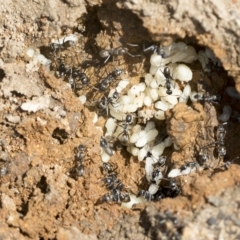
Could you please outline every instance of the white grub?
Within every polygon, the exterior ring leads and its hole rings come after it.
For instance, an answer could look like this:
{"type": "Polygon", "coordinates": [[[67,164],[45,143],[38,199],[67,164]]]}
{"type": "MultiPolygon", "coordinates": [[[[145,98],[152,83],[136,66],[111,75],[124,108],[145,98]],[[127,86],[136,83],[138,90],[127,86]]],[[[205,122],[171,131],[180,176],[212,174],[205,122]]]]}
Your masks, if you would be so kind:
{"type": "Polygon", "coordinates": [[[155,111],[154,117],[159,120],[164,120],[165,119],[165,115],[164,111],[160,110],[156,112],[155,111]]]}
{"type": "Polygon", "coordinates": [[[147,94],[148,92],[148,96],[150,96],[153,101],[157,101],[159,98],[157,89],[148,89],[147,94]]]}
{"type": "Polygon", "coordinates": [[[162,58],[160,54],[159,56],[156,52],[152,54],[150,60],[151,65],[159,67],[161,65],[162,61],[162,58]]]}
{"type": "Polygon", "coordinates": [[[108,162],[109,161],[111,156],[110,156],[104,151],[103,150],[101,156],[102,162],[108,162]]]}
{"type": "Polygon", "coordinates": [[[173,143],[172,139],[170,138],[172,137],[167,137],[164,141],[165,147],[168,147],[172,145],[173,143]]]}
{"type": "Polygon", "coordinates": [[[136,143],[135,142],[135,146],[140,148],[141,147],[142,147],[147,144],[147,133],[145,131],[141,131],[141,133],[145,133],[141,135],[143,136],[139,136],[136,143]]]}
{"type": "Polygon", "coordinates": [[[130,104],[133,100],[134,98],[132,96],[124,95],[120,97],[118,101],[119,104],[122,105],[130,104]]]}
{"type": "Polygon", "coordinates": [[[147,137],[147,143],[153,141],[156,137],[158,134],[158,130],[156,129],[151,129],[151,130],[147,132],[146,139],[147,137]]]}
{"type": "Polygon", "coordinates": [[[153,170],[154,168],[153,169],[153,164],[155,163],[153,159],[154,158],[148,157],[147,156],[145,163],[145,167],[146,177],[149,182],[151,182],[153,170]]]}
{"type": "Polygon", "coordinates": [[[191,93],[191,88],[189,84],[188,84],[184,87],[183,92],[180,97],[179,100],[179,102],[182,102],[187,103],[189,97],[191,93]]]}
{"type": "Polygon", "coordinates": [[[151,149],[152,145],[153,144],[149,143],[147,144],[142,148],[139,150],[138,156],[138,160],[141,161],[145,158],[150,149],[151,149]]]}
{"type": "Polygon", "coordinates": [[[227,90],[225,90],[228,95],[234,99],[240,100],[240,94],[234,87],[230,87],[230,86],[225,89],[227,90]]]}
{"type": "Polygon", "coordinates": [[[223,112],[222,113],[219,117],[219,120],[223,122],[227,122],[229,119],[232,113],[232,110],[230,106],[229,105],[225,105],[223,108],[223,112]]]}
{"type": "Polygon", "coordinates": [[[162,155],[163,152],[165,148],[165,144],[166,143],[162,142],[158,144],[153,147],[150,151],[152,155],[156,158],[157,158],[162,155]]]}
{"type": "Polygon", "coordinates": [[[138,84],[140,91],[141,92],[143,92],[146,88],[146,84],[143,82],[142,82],[138,84]]]}
{"type": "Polygon", "coordinates": [[[121,205],[123,207],[131,209],[132,208],[134,204],[138,204],[143,203],[147,201],[144,197],[136,197],[135,195],[131,194],[129,194],[130,200],[129,202],[122,202],[121,205]]]}
{"type": "MultiPolygon", "coordinates": [[[[117,88],[116,86],[116,90],[118,93],[122,92],[122,90],[126,88],[129,83],[129,80],[121,80],[118,84],[117,88]]],[[[113,90],[115,91],[114,88],[113,90]]]]}
{"type": "Polygon", "coordinates": [[[147,86],[151,86],[150,85],[153,80],[153,76],[149,73],[148,72],[145,76],[145,82],[147,86]]]}
{"type": "Polygon", "coordinates": [[[145,106],[150,107],[152,104],[152,100],[150,96],[145,96],[143,102],[145,106]]]}
{"type": "Polygon", "coordinates": [[[132,113],[137,111],[138,107],[138,105],[136,104],[127,104],[129,105],[124,105],[122,111],[125,113],[132,113]]]}
{"type": "Polygon", "coordinates": [[[133,156],[138,156],[139,150],[137,147],[133,146],[128,146],[127,149],[133,156]]]}
{"type": "Polygon", "coordinates": [[[186,65],[184,64],[180,64],[174,69],[173,74],[173,79],[178,79],[179,81],[183,81],[187,82],[191,80],[192,80],[192,74],[193,76],[191,69],[186,65]]]}
{"type": "Polygon", "coordinates": [[[123,112],[117,111],[110,105],[109,104],[110,114],[111,116],[120,121],[122,121],[124,118],[125,114],[123,112]]]}
{"type": "Polygon", "coordinates": [[[168,96],[161,97],[161,101],[164,101],[170,103],[171,105],[175,105],[179,102],[178,101],[179,96],[172,95],[168,95],[168,96]]]}
{"type": "Polygon", "coordinates": [[[80,95],[82,96],[78,96],[80,97],[78,98],[83,105],[85,104],[87,99],[85,95],[80,95]]]}
{"type": "Polygon", "coordinates": [[[166,82],[166,78],[163,73],[164,69],[164,67],[160,68],[159,67],[155,75],[156,80],[158,85],[160,85],[164,86],[166,82]]]}
{"type": "Polygon", "coordinates": [[[193,167],[187,167],[185,170],[181,171],[181,175],[188,175],[196,171],[198,169],[195,167],[191,168],[193,167]]]}
{"type": "Polygon", "coordinates": [[[163,111],[167,111],[169,108],[169,104],[167,102],[157,101],[154,106],[155,106],[155,108],[163,111]]]}
{"type": "Polygon", "coordinates": [[[141,108],[142,107],[144,103],[145,95],[142,91],[138,96],[134,98],[133,104],[137,106],[137,108],[141,108]]]}
{"type": "Polygon", "coordinates": [[[54,39],[51,40],[51,43],[58,44],[62,44],[69,41],[74,43],[77,42],[78,38],[75,34],[71,34],[65,37],[63,37],[61,38],[56,40],[54,39]]]}
{"type": "Polygon", "coordinates": [[[114,132],[117,126],[117,122],[116,119],[112,118],[108,118],[108,119],[105,124],[105,126],[107,130],[105,136],[108,135],[113,135],[114,132]]]}
{"type": "Polygon", "coordinates": [[[181,172],[181,170],[179,169],[173,169],[168,173],[168,177],[170,178],[174,178],[182,175],[181,172]]]}
{"type": "Polygon", "coordinates": [[[142,129],[140,125],[135,125],[132,130],[133,133],[132,134],[130,137],[130,140],[128,140],[132,143],[136,143],[138,141],[139,137],[143,136],[145,133],[145,131],[142,131],[142,129]]]}
{"type": "Polygon", "coordinates": [[[154,195],[158,190],[159,189],[159,185],[157,184],[151,183],[148,190],[150,194],[154,195]]]}
{"type": "Polygon", "coordinates": [[[154,89],[158,88],[159,85],[156,79],[154,78],[149,87],[152,89],[154,89]]]}
{"type": "Polygon", "coordinates": [[[157,73],[158,67],[159,66],[152,65],[151,66],[149,72],[151,75],[155,75],[156,71],[157,73]]]}
{"type": "Polygon", "coordinates": [[[153,121],[149,121],[146,125],[144,129],[144,131],[148,132],[149,131],[153,129],[155,129],[155,122],[153,121]]]}
{"type": "Polygon", "coordinates": [[[133,85],[130,89],[130,94],[133,95],[138,95],[140,93],[140,89],[142,89],[138,86],[140,85],[133,85]]]}

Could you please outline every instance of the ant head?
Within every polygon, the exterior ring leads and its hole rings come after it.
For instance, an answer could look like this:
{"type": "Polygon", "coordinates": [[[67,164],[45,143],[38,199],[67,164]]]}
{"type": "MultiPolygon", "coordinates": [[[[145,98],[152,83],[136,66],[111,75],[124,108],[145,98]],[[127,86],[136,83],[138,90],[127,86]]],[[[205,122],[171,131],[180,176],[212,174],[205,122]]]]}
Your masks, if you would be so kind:
{"type": "Polygon", "coordinates": [[[116,68],[116,70],[115,68],[113,72],[115,77],[119,77],[124,71],[124,70],[120,68],[116,68]]]}
{"type": "Polygon", "coordinates": [[[173,94],[172,93],[172,90],[171,89],[167,89],[166,93],[169,95],[173,94]]]}
{"type": "Polygon", "coordinates": [[[165,77],[169,77],[170,75],[170,68],[167,66],[166,66],[163,71],[163,72],[165,76],[165,77]]]}
{"type": "Polygon", "coordinates": [[[119,97],[119,93],[116,91],[115,91],[112,96],[113,99],[117,100],[119,97]]]}
{"type": "Polygon", "coordinates": [[[109,52],[107,50],[104,50],[100,51],[99,55],[101,58],[105,58],[109,56],[109,52]]]}
{"type": "Polygon", "coordinates": [[[133,121],[133,116],[131,114],[127,114],[125,120],[125,121],[127,124],[131,124],[133,121]]]}
{"type": "Polygon", "coordinates": [[[84,144],[80,144],[78,147],[78,148],[80,151],[84,151],[85,149],[85,145],[84,144]]]}

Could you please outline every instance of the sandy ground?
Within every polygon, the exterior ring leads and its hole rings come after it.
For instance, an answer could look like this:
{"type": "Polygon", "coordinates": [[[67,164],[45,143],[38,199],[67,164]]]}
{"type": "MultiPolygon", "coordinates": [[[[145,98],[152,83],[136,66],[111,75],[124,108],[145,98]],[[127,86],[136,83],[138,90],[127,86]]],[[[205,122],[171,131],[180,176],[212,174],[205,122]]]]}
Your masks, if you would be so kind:
{"type": "MultiPolygon", "coordinates": [[[[191,87],[196,91],[203,85],[221,95],[222,99],[219,104],[195,103],[189,108],[184,104],[180,104],[166,113],[167,119],[165,126],[156,121],[160,128],[167,128],[168,133],[181,148],[178,152],[172,147],[165,151],[169,166],[179,166],[196,158],[196,152],[215,141],[214,133],[223,105],[230,105],[235,112],[240,112],[239,100],[231,99],[225,92],[226,86],[235,86],[240,91],[239,60],[238,54],[240,28],[239,1],[194,1],[190,2],[186,0],[160,1],[98,1],[56,0],[36,2],[7,0],[0,7],[0,137],[1,148],[0,157],[1,176],[0,197],[0,239],[7,239],[205,239],[240,239],[239,205],[240,201],[239,189],[240,175],[239,158],[226,171],[214,154],[214,147],[207,148],[207,152],[211,159],[208,168],[180,178],[182,189],[180,196],[173,198],[166,198],[161,201],[139,204],[130,209],[112,203],[95,204],[107,191],[102,181],[103,177],[101,157],[100,139],[106,118],[100,117],[95,124],[94,119],[97,111],[90,106],[103,95],[92,87],[97,85],[100,78],[110,72],[113,67],[120,66],[124,69],[125,75],[132,83],[138,83],[147,71],[150,53],[140,57],[121,56],[105,64],[99,64],[99,50],[111,47],[118,47],[131,43],[138,44],[130,50],[137,55],[142,49],[142,44],[157,41],[164,45],[182,39],[199,50],[204,46],[211,48],[223,64],[223,68],[216,69],[202,76],[200,63],[195,63],[189,66],[195,71],[191,87]],[[86,87],[73,91],[56,73],[60,61],[75,66],[90,59],[90,66],[83,70],[91,80],[91,87],[86,87]],[[57,39],[72,33],[78,34],[79,40],[76,45],[63,48],[58,55],[49,46],[51,39],[57,39]],[[75,167],[75,149],[80,143],[86,146],[84,162],[85,168],[85,176],[77,178],[73,174],[75,167]],[[30,48],[37,50],[53,62],[49,65],[43,66],[27,56],[26,51],[30,48]],[[34,101],[41,103],[36,111],[25,111],[22,105],[34,101]],[[77,97],[84,93],[89,99],[83,106],[77,97]]],[[[128,192],[134,194],[147,186],[144,167],[144,163],[131,156],[122,147],[110,159],[118,167],[119,177],[128,188],[128,192]]],[[[239,122],[231,118],[226,127],[227,161],[239,156],[239,122]]]]}

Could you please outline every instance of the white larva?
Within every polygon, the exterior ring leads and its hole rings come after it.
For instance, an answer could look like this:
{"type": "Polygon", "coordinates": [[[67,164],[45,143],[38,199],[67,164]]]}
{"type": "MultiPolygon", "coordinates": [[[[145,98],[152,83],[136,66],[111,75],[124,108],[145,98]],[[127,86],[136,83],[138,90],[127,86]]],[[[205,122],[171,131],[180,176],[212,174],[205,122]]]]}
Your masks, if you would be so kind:
{"type": "Polygon", "coordinates": [[[150,107],[152,105],[152,101],[151,97],[147,96],[145,96],[143,101],[145,106],[150,107]]]}
{"type": "Polygon", "coordinates": [[[145,167],[146,177],[149,182],[151,182],[153,170],[153,166],[154,162],[153,158],[149,157],[147,157],[145,163],[145,167]]]}
{"type": "Polygon", "coordinates": [[[232,113],[232,110],[230,106],[229,105],[225,105],[223,108],[223,112],[222,113],[219,117],[219,120],[223,122],[227,122],[229,119],[232,113]]]}
{"type": "Polygon", "coordinates": [[[170,178],[174,178],[182,175],[181,172],[181,170],[179,169],[173,169],[169,172],[168,177],[170,178]]]}
{"type": "Polygon", "coordinates": [[[150,98],[154,101],[157,101],[159,98],[157,89],[147,89],[146,94],[150,97],[152,97],[150,98]]]}
{"type": "Polygon", "coordinates": [[[117,122],[116,119],[112,118],[108,118],[107,122],[106,120],[105,126],[107,130],[105,135],[113,135],[114,132],[117,126],[117,122]]]}
{"type": "Polygon", "coordinates": [[[155,122],[151,121],[149,121],[148,123],[147,121],[146,127],[145,125],[144,131],[147,132],[153,129],[155,129],[155,122]]]}
{"type": "Polygon", "coordinates": [[[150,60],[151,65],[159,67],[161,65],[162,61],[162,58],[160,54],[159,56],[156,52],[152,54],[150,60]]]}
{"type": "Polygon", "coordinates": [[[152,183],[149,187],[149,189],[148,190],[151,195],[153,195],[158,191],[159,187],[159,185],[155,184],[152,183]]]}
{"type": "Polygon", "coordinates": [[[192,73],[191,69],[186,65],[184,64],[180,64],[174,69],[173,74],[173,79],[178,79],[179,81],[183,81],[187,82],[191,80],[192,80],[192,73]]]}
{"type": "Polygon", "coordinates": [[[102,162],[106,162],[105,163],[109,161],[111,157],[112,156],[109,156],[104,150],[101,155],[102,162]]]}
{"type": "Polygon", "coordinates": [[[159,120],[164,120],[165,119],[165,115],[164,111],[160,110],[158,111],[154,114],[154,117],[159,120]]]}
{"type": "Polygon", "coordinates": [[[167,111],[169,108],[169,104],[165,102],[159,101],[157,101],[154,106],[155,106],[155,108],[163,111],[167,111]]]}
{"type": "Polygon", "coordinates": [[[167,137],[164,141],[165,147],[168,147],[172,145],[173,143],[172,139],[170,138],[172,137],[167,137]]]}
{"type": "Polygon", "coordinates": [[[153,147],[150,151],[152,155],[156,158],[157,158],[162,155],[163,152],[165,148],[165,144],[166,143],[162,142],[158,144],[153,147]]]}
{"type": "Polygon", "coordinates": [[[83,105],[85,104],[87,99],[85,95],[80,95],[82,96],[78,96],[80,97],[78,98],[83,105]]]}

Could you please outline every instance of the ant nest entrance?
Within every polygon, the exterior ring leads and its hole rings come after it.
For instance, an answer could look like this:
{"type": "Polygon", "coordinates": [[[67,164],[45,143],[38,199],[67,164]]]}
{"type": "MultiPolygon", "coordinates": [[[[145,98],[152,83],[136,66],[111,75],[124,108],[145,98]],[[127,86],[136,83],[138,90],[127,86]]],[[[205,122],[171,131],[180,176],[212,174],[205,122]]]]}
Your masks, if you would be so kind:
{"type": "MultiPolygon", "coordinates": [[[[192,181],[192,175],[196,178],[203,175],[212,176],[216,172],[227,170],[230,164],[237,161],[238,157],[235,152],[228,148],[228,135],[232,134],[231,130],[239,119],[238,109],[234,107],[234,101],[240,98],[234,87],[229,86],[229,78],[211,49],[197,46],[187,45],[184,41],[174,42],[164,47],[159,44],[144,44],[144,50],[139,50],[140,45],[116,46],[105,45],[99,49],[98,55],[91,58],[82,50],[84,45],[84,37],[71,34],[60,39],[52,41],[50,45],[53,55],[51,68],[57,77],[66,82],[83,104],[98,115],[97,125],[102,127],[103,134],[99,142],[101,149],[103,193],[95,203],[100,204],[105,202],[121,204],[126,207],[130,208],[135,204],[151,201],[159,201],[165,198],[174,198],[182,194],[192,181]],[[139,48],[133,52],[131,48],[139,48]]],[[[85,177],[84,154],[84,143],[79,143],[79,148],[76,152],[75,161],[77,177],[85,177]]],[[[102,32],[97,38],[105,37],[102,32]]]]}

